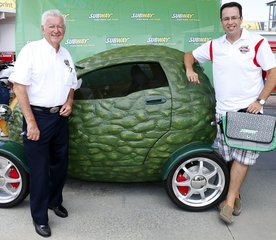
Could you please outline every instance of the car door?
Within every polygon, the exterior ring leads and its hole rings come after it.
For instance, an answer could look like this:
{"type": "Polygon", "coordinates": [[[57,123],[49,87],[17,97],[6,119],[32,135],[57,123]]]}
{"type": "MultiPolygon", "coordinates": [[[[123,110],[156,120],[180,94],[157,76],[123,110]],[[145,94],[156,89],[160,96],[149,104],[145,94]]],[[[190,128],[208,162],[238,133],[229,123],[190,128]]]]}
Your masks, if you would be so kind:
{"type": "Polygon", "coordinates": [[[98,167],[107,166],[122,166],[139,165],[143,164],[148,153],[151,148],[155,143],[159,139],[170,129],[172,102],[170,89],[164,71],[158,62],[131,62],[130,63],[118,64],[104,67],[87,73],[80,77],[81,84],[80,88],[75,91],[75,96],[73,113],[70,122],[70,143],[73,147],[70,156],[83,161],[98,167]]]}

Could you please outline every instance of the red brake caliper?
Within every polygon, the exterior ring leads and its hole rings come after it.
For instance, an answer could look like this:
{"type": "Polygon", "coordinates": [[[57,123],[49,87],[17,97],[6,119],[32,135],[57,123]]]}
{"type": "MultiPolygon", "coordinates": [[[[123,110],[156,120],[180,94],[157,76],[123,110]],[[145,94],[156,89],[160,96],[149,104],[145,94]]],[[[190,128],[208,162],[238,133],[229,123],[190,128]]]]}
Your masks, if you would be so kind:
{"type": "MultiPolygon", "coordinates": [[[[187,186],[178,186],[178,188],[181,193],[181,194],[186,195],[187,195],[188,191],[189,191],[189,187],[187,186]]],[[[177,182],[183,182],[187,180],[182,174],[179,174],[177,177],[177,182]]]]}
{"type": "MultiPolygon", "coordinates": [[[[11,167],[9,173],[9,177],[14,179],[18,179],[19,177],[18,171],[17,171],[15,167],[11,167]]],[[[19,182],[17,183],[11,183],[12,187],[17,188],[19,186],[19,182]]]]}

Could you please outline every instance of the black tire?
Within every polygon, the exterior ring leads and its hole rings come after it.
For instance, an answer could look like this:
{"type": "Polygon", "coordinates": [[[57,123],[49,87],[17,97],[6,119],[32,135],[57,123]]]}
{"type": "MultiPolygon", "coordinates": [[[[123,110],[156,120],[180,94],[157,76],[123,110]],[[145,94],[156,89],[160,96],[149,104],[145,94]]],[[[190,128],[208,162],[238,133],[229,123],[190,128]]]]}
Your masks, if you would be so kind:
{"type": "Polygon", "coordinates": [[[165,183],[165,187],[168,194],[172,201],[179,207],[185,210],[192,211],[204,211],[216,205],[224,199],[227,193],[229,185],[229,170],[223,159],[215,152],[211,153],[205,153],[193,155],[183,159],[172,168],[165,183]]]}
{"type": "Polygon", "coordinates": [[[29,175],[18,161],[6,155],[1,153],[0,156],[0,208],[10,208],[15,206],[22,202],[26,198],[29,193],[29,175]]]}

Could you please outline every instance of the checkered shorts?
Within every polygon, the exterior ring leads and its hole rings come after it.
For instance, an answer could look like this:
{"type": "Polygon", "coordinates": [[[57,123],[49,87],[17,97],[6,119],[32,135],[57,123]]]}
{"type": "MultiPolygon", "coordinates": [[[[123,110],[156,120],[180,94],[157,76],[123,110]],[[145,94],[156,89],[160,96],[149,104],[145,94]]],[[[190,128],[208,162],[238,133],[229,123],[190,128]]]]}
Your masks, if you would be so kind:
{"type": "MultiPolygon", "coordinates": [[[[231,162],[229,161],[235,160],[242,164],[247,165],[252,165],[256,163],[256,160],[259,156],[259,152],[255,151],[246,150],[235,148],[230,147],[226,144],[224,136],[219,125],[217,123],[217,134],[216,139],[218,147],[218,149],[220,153],[226,162],[231,162]]],[[[221,120],[222,116],[221,114],[216,114],[216,118],[217,122],[221,120]]]]}

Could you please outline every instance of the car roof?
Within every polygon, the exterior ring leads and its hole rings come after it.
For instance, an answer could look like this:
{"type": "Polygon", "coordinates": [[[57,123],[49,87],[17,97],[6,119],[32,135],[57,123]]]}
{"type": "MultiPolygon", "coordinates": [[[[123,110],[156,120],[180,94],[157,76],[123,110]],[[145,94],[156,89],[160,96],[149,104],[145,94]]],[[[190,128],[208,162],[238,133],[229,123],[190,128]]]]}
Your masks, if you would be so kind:
{"type": "Polygon", "coordinates": [[[116,48],[101,52],[81,60],[76,63],[77,73],[78,71],[78,77],[90,71],[107,66],[131,62],[159,62],[163,60],[179,61],[183,61],[183,56],[184,52],[170,47],[165,46],[151,45],[133,45],[129,46],[125,46],[116,48]]]}

